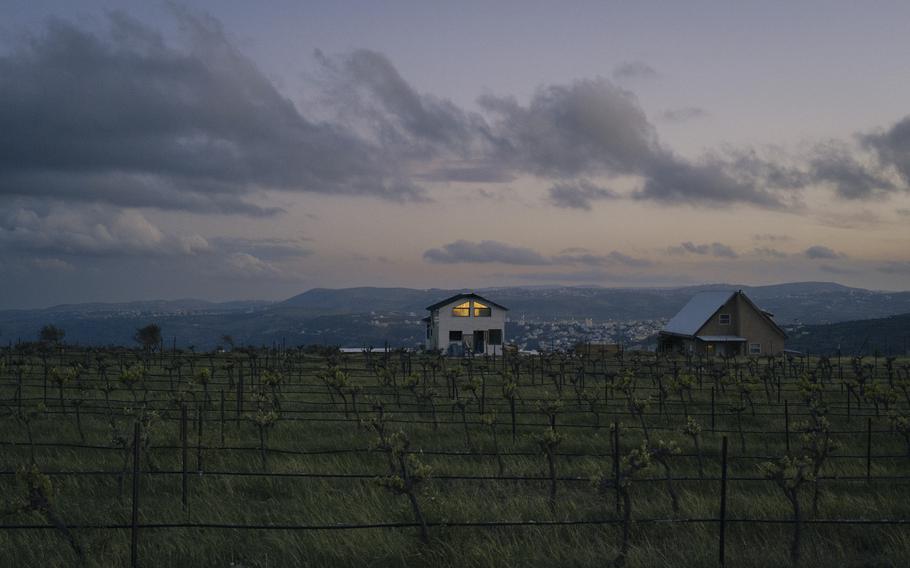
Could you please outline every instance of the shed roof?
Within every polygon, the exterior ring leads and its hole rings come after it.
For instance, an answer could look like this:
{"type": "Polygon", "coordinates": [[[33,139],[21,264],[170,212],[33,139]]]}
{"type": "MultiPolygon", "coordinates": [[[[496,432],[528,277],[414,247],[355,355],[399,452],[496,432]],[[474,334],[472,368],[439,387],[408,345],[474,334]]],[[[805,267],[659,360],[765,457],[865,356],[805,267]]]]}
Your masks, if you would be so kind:
{"type": "Polygon", "coordinates": [[[508,311],[508,308],[472,292],[473,293],[460,293],[440,301],[429,306],[425,309],[432,311],[440,308],[456,301],[467,299],[475,299],[492,306],[495,306],[500,309],[508,311]]]}
{"type": "Polygon", "coordinates": [[[668,322],[663,331],[667,333],[690,336],[695,335],[702,326],[723,306],[728,302],[735,292],[731,291],[706,291],[697,294],[668,322]]]}

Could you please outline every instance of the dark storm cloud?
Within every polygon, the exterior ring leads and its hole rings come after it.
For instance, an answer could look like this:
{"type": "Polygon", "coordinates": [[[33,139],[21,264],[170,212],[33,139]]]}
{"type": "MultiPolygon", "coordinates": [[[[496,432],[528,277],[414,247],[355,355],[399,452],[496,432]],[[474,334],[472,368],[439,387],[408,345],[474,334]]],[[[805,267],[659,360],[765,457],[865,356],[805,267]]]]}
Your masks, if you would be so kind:
{"type": "Polygon", "coordinates": [[[0,58],[0,188],[0,194],[112,203],[118,205],[262,215],[278,212],[255,204],[251,197],[264,189],[377,196],[398,200],[422,198],[421,190],[399,175],[381,152],[338,125],[308,121],[247,58],[230,44],[217,22],[176,10],[189,39],[185,46],[170,46],[156,32],[124,16],[113,14],[107,34],[95,34],[59,20],[50,20],[44,30],[0,58]]]}
{"type": "Polygon", "coordinates": [[[836,251],[828,247],[821,245],[814,245],[807,248],[804,252],[805,256],[811,259],[833,259],[842,258],[846,256],[842,253],[836,251]]]}
{"type": "Polygon", "coordinates": [[[655,69],[646,63],[641,61],[628,61],[620,64],[614,69],[612,75],[615,80],[637,79],[642,78],[648,79],[657,77],[659,74],[655,69]]]}
{"type": "Polygon", "coordinates": [[[557,207],[574,209],[591,210],[593,201],[617,198],[618,194],[610,189],[599,187],[584,179],[571,183],[564,182],[553,185],[548,191],[548,201],[557,207]]]}
{"type": "Polygon", "coordinates": [[[679,246],[669,247],[668,252],[675,255],[692,254],[704,256],[712,256],[720,258],[737,258],[738,254],[730,246],[717,242],[706,244],[696,244],[690,241],[681,242],[679,246]]]}

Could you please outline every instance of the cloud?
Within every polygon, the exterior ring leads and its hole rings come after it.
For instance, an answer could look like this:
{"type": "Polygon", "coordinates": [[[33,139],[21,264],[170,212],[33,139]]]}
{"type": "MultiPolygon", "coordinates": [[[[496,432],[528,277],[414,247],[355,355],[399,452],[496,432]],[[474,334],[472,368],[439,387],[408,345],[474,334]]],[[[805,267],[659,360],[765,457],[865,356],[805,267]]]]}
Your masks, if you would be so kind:
{"type": "Polygon", "coordinates": [[[692,241],[682,242],[679,246],[669,247],[668,252],[675,255],[692,254],[706,256],[708,255],[720,258],[737,258],[738,254],[729,246],[722,243],[716,242],[708,244],[694,244],[692,241]]]}
{"type": "Polygon", "coordinates": [[[79,209],[70,208],[64,209],[54,208],[46,212],[25,208],[16,208],[0,212],[0,249],[16,253],[27,251],[78,256],[163,255],[193,255],[211,251],[210,243],[199,234],[179,235],[165,234],[138,211],[132,210],[111,211],[105,208],[79,209]]]}
{"type": "Polygon", "coordinates": [[[226,266],[233,275],[245,278],[258,278],[263,277],[268,278],[281,277],[285,276],[284,272],[280,269],[269,263],[253,255],[241,252],[229,254],[226,260],[226,266]]]}
{"type": "Polygon", "coordinates": [[[857,274],[860,272],[855,269],[847,268],[824,264],[819,266],[819,270],[832,274],[841,275],[850,275],[857,274]]]}
{"type": "Polygon", "coordinates": [[[684,204],[714,207],[722,207],[737,203],[743,203],[770,209],[781,209],[788,206],[788,201],[782,196],[768,189],[768,180],[759,182],[748,178],[751,173],[736,168],[729,162],[725,162],[709,157],[695,164],[678,158],[667,152],[662,152],[652,157],[645,170],[645,182],[643,188],[632,195],[635,199],[650,200],[667,204],[684,204]]]}
{"type": "Polygon", "coordinates": [[[477,102],[491,116],[493,137],[500,162],[517,170],[545,177],[563,178],[596,173],[631,174],[640,172],[658,149],[656,134],[633,94],[603,79],[577,81],[569,85],[552,85],[538,88],[527,107],[520,105],[514,98],[483,95],[477,102]]]}
{"type": "Polygon", "coordinates": [[[267,261],[277,261],[311,256],[313,252],[307,245],[306,240],[301,238],[252,238],[230,237],[217,237],[209,240],[213,246],[224,252],[239,252],[248,254],[267,261]]]}
{"type": "Polygon", "coordinates": [[[357,118],[374,122],[372,127],[380,140],[387,144],[402,145],[417,140],[435,144],[442,148],[466,150],[474,143],[478,128],[484,128],[479,118],[466,112],[450,101],[418,92],[400,74],[392,62],[383,54],[367,49],[358,49],[344,55],[329,57],[317,50],[315,54],[326,76],[326,94],[331,97],[331,105],[344,111],[351,121],[351,113],[357,118]]]}
{"type": "Polygon", "coordinates": [[[212,213],[275,214],[281,210],[261,205],[264,190],[376,196],[401,201],[425,198],[422,190],[403,177],[379,146],[371,145],[339,125],[306,119],[255,65],[230,43],[218,22],[175,7],[174,13],[186,35],[185,42],[173,46],[155,31],[123,15],[110,14],[108,33],[92,33],[60,19],[51,19],[43,31],[0,57],[0,173],[0,195],[212,213]]]}
{"type": "Polygon", "coordinates": [[[423,254],[424,259],[431,262],[443,264],[466,263],[499,263],[515,265],[545,265],[551,262],[544,256],[530,248],[514,246],[496,241],[488,240],[477,242],[459,240],[437,248],[428,250],[423,254]]]}
{"type": "Polygon", "coordinates": [[[612,75],[615,80],[638,79],[648,79],[655,78],[659,75],[655,69],[646,63],[637,60],[624,62],[617,66],[613,71],[612,75]]]}
{"type": "Polygon", "coordinates": [[[769,258],[773,258],[780,259],[788,257],[788,254],[773,248],[767,247],[758,247],[753,249],[753,253],[758,256],[769,258]]]}
{"type": "Polygon", "coordinates": [[[755,234],[752,238],[757,241],[764,242],[789,242],[793,240],[791,236],[787,235],[779,234],[763,233],[765,234],[755,234]]]}
{"type": "Polygon", "coordinates": [[[814,245],[807,248],[804,252],[805,256],[811,259],[833,259],[844,258],[846,255],[823,245],[814,245]]]}
{"type": "Polygon", "coordinates": [[[602,285],[609,283],[627,286],[677,286],[695,283],[688,275],[655,274],[618,274],[602,270],[590,270],[547,272],[534,272],[504,275],[494,275],[498,277],[506,277],[519,280],[545,283],[577,285],[581,284],[602,285]]]}
{"type": "Polygon", "coordinates": [[[867,209],[860,210],[854,210],[847,213],[827,212],[820,212],[815,215],[815,219],[821,224],[841,229],[855,229],[879,226],[881,219],[879,215],[867,209]]]}
{"type": "Polygon", "coordinates": [[[593,201],[611,199],[619,197],[617,193],[609,189],[596,186],[586,180],[580,180],[574,183],[557,183],[548,189],[548,201],[557,207],[573,209],[591,210],[593,201]]]}
{"type": "Polygon", "coordinates": [[[885,131],[860,136],[861,143],[864,147],[873,151],[882,164],[895,168],[905,184],[904,190],[907,190],[906,184],[910,184],[910,116],[902,119],[885,131]]]}
{"type": "Polygon", "coordinates": [[[644,267],[653,266],[655,262],[645,259],[637,258],[615,251],[613,251],[607,255],[607,259],[631,267],[644,267]]]}
{"type": "Polygon", "coordinates": [[[662,119],[668,122],[680,123],[709,116],[709,114],[705,109],[698,107],[681,107],[664,110],[660,115],[662,119]]]}
{"type": "MultiPolygon", "coordinates": [[[[634,94],[603,77],[538,87],[526,104],[511,96],[484,95],[478,98],[478,112],[463,109],[448,99],[416,90],[385,55],[363,48],[339,55],[314,54],[321,68],[314,86],[319,89],[311,116],[306,116],[227,36],[218,21],[175,6],[172,11],[185,35],[176,42],[120,13],[110,14],[107,31],[97,32],[57,19],[0,56],[0,196],[19,199],[269,217],[283,212],[267,199],[275,191],[375,197],[404,203],[430,200],[424,185],[441,182],[502,184],[530,175],[549,181],[548,202],[559,208],[589,209],[594,201],[614,196],[612,191],[588,181],[597,177],[631,176],[640,187],[626,196],[671,205],[722,207],[737,203],[778,210],[799,205],[799,191],[814,181],[831,184],[840,195],[863,199],[897,187],[864,160],[840,160],[852,147],[830,144],[815,153],[809,165],[795,167],[789,158],[766,158],[751,150],[726,151],[688,160],[663,144],[634,94]]],[[[910,172],[905,130],[910,129],[910,117],[885,132],[861,136],[861,147],[906,177],[910,172]]],[[[632,61],[616,67],[614,78],[653,77],[657,73],[645,63],[632,61]]],[[[695,106],[664,111],[664,119],[693,119],[705,112],[695,106]]]]}
{"type": "Polygon", "coordinates": [[[43,271],[58,272],[69,272],[75,269],[73,265],[66,261],[56,258],[37,258],[31,261],[31,265],[36,268],[43,271]]]}
{"type": "Polygon", "coordinates": [[[490,147],[499,154],[497,162],[516,170],[541,177],[564,178],[597,175],[630,175],[644,178],[643,188],[631,195],[636,198],[670,204],[681,203],[719,207],[739,202],[775,209],[788,206],[791,199],[772,190],[795,180],[784,177],[782,168],[754,157],[750,162],[743,159],[735,161],[712,155],[693,163],[681,158],[660,144],[655,130],[633,94],[603,79],[577,81],[569,85],[552,85],[540,88],[527,106],[520,105],[514,98],[485,95],[477,101],[492,118],[491,139],[496,142],[490,147]]]}
{"type": "Polygon", "coordinates": [[[847,199],[865,199],[881,196],[895,189],[895,185],[880,173],[862,163],[855,157],[854,153],[845,143],[838,141],[830,141],[817,147],[814,155],[810,161],[810,172],[814,180],[819,183],[826,183],[833,186],[838,196],[847,199]]]}
{"type": "Polygon", "coordinates": [[[888,274],[910,274],[910,262],[903,262],[893,261],[877,268],[877,271],[888,274]]]}
{"type": "Polygon", "coordinates": [[[556,255],[548,256],[530,248],[510,245],[502,242],[488,240],[477,242],[459,240],[437,248],[428,250],[423,254],[424,259],[430,262],[447,264],[464,263],[497,263],[522,266],[568,265],[602,266],[619,264],[627,266],[640,267],[652,266],[652,262],[645,259],[635,258],[616,251],[603,255],[594,253],[585,248],[573,247],[565,249],[556,255]]]}

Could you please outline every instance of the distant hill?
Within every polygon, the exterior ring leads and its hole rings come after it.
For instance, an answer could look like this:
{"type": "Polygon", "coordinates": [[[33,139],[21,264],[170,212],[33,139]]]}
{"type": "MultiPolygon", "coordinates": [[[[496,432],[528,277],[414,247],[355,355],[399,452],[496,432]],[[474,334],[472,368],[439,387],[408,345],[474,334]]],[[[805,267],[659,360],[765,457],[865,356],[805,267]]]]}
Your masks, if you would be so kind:
{"type": "Polygon", "coordinates": [[[826,355],[835,355],[839,348],[843,354],[856,354],[873,355],[877,353],[882,356],[893,355],[910,355],[910,313],[882,318],[850,321],[821,325],[810,325],[789,331],[790,337],[787,342],[788,348],[811,354],[826,355]]]}
{"type": "MultiPolygon", "coordinates": [[[[477,289],[481,293],[510,308],[511,317],[549,320],[558,319],[632,320],[669,318],[697,292],[716,289],[742,289],[764,309],[772,312],[780,323],[821,323],[881,317],[910,311],[910,292],[879,292],[822,282],[804,282],[762,286],[747,286],[731,284],[715,284],[674,288],[624,288],[560,287],[538,288],[512,287],[477,289]]],[[[375,312],[421,313],[429,305],[445,297],[469,290],[389,288],[350,288],[346,289],[314,289],[277,304],[271,309],[296,308],[310,314],[368,313],[375,312]]]]}
{"type": "MultiPolygon", "coordinates": [[[[268,344],[285,342],[290,345],[320,343],[352,346],[389,344],[413,346],[423,340],[421,319],[427,305],[465,290],[360,287],[344,289],[316,288],[279,302],[244,301],[219,303],[192,299],[62,305],[44,309],[0,311],[0,341],[34,340],[41,326],[50,322],[66,330],[66,341],[88,344],[131,344],[135,329],[150,322],[159,323],[169,343],[174,337],[179,345],[209,349],[219,344],[221,335],[230,334],[238,344],[268,344]]],[[[672,288],[524,287],[483,288],[475,290],[510,308],[510,318],[514,321],[582,320],[590,317],[596,322],[670,319],[696,292],[714,289],[743,289],[759,306],[775,314],[775,320],[784,325],[802,324],[813,325],[879,318],[910,313],[910,292],[879,292],[823,282],[804,282],[762,286],[717,284],[672,288]]]]}

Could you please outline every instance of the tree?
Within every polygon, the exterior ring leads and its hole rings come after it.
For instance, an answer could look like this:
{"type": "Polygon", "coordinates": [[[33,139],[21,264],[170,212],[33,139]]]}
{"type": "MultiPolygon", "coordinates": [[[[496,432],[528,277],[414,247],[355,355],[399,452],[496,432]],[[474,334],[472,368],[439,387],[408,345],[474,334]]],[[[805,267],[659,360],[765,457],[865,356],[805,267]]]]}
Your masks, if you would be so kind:
{"type": "Polygon", "coordinates": [[[140,328],[139,328],[134,336],[134,340],[138,343],[142,345],[145,350],[150,352],[156,349],[160,344],[162,339],[160,326],[153,323],[140,328]]]}
{"type": "Polygon", "coordinates": [[[59,328],[52,324],[47,324],[42,327],[39,333],[39,338],[42,343],[58,343],[62,341],[65,335],[65,331],[61,328],[59,328]]]}
{"type": "Polygon", "coordinates": [[[234,346],[234,340],[232,336],[228,334],[226,334],[221,336],[221,341],[231,350],[233,350],[234,346]]]}

